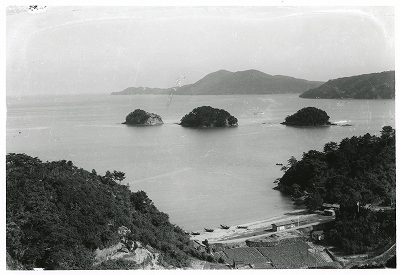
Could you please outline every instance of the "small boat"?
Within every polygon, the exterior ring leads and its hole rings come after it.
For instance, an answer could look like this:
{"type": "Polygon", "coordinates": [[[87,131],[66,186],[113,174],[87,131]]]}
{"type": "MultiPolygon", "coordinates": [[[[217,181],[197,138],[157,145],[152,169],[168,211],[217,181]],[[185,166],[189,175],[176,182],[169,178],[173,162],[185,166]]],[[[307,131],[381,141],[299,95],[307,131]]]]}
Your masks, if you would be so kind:
{"type": "Polygon", "coordinates": [[[247,226],[237,226],[238,229],[246,229],[249,227],[247,226]]]}
{"type": "Polygon", "coordinates": [[[214,230],[215,229],[205,228],[203,229],[207,232],[213,232],[214,230]]]}
{"type": "Polygon", "coordinates": [[[191,232],[192,235],[200,235],[200,232],[191,232]]]}
{"type": "Polygon", "coordinates": [[[276,163],[276,165],[280,166],[284,165],[281,163],[276,163]]]}
{"type": "Polygon", "coordinates": [[[222,229],[229,229],[230,227],[226,225],[222,224],[220,225],[222,229]]]}

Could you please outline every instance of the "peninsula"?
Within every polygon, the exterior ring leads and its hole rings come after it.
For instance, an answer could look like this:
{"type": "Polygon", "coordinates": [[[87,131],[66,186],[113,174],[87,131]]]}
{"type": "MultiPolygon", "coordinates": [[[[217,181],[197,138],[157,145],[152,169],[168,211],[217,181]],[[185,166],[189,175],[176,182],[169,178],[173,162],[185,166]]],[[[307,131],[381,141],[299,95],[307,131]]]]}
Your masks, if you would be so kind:
{"type": "Polygon", "coordinates": [[[373,73],[341,78],[330,80],[324,84],[318,87],[310,89],[299,96],[302,98],[319,98],[324,99],[343,98],[366,99],[395,99],[395,71],[386,71],[379,73],[373,73]]]}

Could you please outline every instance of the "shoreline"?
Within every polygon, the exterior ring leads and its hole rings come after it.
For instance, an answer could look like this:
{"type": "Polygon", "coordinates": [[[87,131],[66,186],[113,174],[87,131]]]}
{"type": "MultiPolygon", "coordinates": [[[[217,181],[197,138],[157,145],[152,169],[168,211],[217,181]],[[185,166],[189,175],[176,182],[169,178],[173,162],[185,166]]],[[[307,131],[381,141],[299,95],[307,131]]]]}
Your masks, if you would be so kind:
{"type": "Polygon", "coordinates": [[[230,226],[229,229],[215,228],[213,232],[207,232],[204,230],[198,231],[201,235],[190,235],[190,240],[202,242],[206,239],[211,243],[230,241],[234,242],[239,240],[243,238],[252,238],[255,236],[271,233],[272,227],[271,225],[276,222],[287,221],[293,220],[298,222],[303,221],[312,217],[319,214],[312,213],[308,213],[306,208],[302,208],[271,217],[266,219],[235,225],[230,226]],[[238,228],[238,226],[244,226],[248,228],[238,228]]]}

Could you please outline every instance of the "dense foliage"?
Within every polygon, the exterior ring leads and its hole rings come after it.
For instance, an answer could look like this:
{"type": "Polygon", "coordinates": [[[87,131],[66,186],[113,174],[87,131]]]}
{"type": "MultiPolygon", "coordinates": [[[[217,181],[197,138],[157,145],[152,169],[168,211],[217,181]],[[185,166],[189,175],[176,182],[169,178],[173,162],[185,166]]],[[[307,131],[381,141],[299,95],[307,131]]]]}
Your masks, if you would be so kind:
{"type": "Polygon", "coordinates": [[[150,118],[150,114],[149,113],[145,111],[140,109],[136,109],[136,110],[130,113],[126,116],[126,119],[125,124],[132,125],[141,125],[145,123],[150,118]]]}
{"type": "Polygon", "coordinates": [[[297,196],[302,195],[305,191],[309,194],[314,195],[315,199],[319,198],[325,202],[334,203],[338,203],[342,205],[359,201],[361,205],[373,203],[374,204],[390,205],[395,204],[395,131],[391,126],[384,126],[379,137],[366,134],[364,136],[347,138],[343,139],[339,144],[332,142],[325,144],[323,152],[312,150],[304,154],[300,161],[295,160],[293,157],[289,160],[288,165],[284,167],[285,173],[279,181],[279,189],[292,195],[297,196]]]}
{"type": "Polygon", "coordinates": [[[303,98],[346,98],[369,99],[376,99],[380,98],[385,99],[393,99],[395,96],[395,71],[386,71],[386,72],[367,74],[341,78],[330,80],[321,86],[308,90],[299,96],[303,98]]]}
{"type": "Polygon", "coordinates": [[[334,227],[328,234],[328,241],[336,246],[340,247],[346,254],[356,254],[374,251],[378,249],[394,243],[396,239],[396,215],[395,210],[379,211],[373,211],[362,208],[358,211],[357,207],[353,207],[353,209],[345,209],[338,212],[337,215],[334,227]]]}
{"type": "Polygon", "coordinates": [[[311,126],[330,125],[329,118],[330,118],[325,111],[322,110],[314,107],[306,107],[301,109],[294,114],[286,117],[285,120],[286,121],[281,124],[287,125],[294,126],[311,126]]]}
{"type": "Polygon", "coordinates": [[[194,109],[188,114],[185,115],[181,120],[180,125],[188,127],[216,127],[237,126],[238,121],[235,117],[231,115],[226,111],[222,109],[213,108],[209,106],[201,106],[203,107],[198,107],[194,109]]]}
{"type": "Polygon", "coordinates": [[[289,161],[287,166],[282,168],[285,172],[278,185],[280,190],[290,194],[295,197],[302,197],[308,208],[312,210],[319,208],[323,202],[340,204],[340,210],[331,239],[347,253],[358,253],[372,250],[389,242],[395,238],[395,214],[389,211],[382,213],[364,209],[368,205],[390,206],[394,207],[396,202],[396,184],[395,177],[396,173],[395,154],[395,130],[389,126],[384,126],[379,137],[368,134],[358,137],[345,138],[339,144],[332,142],[325,144],[323,152],[312,150],[304,154],[299,162],[293,156],[289,161]]]}
{"type": "Polygon", "coordinates": [[[194,249],[188,235],[179,227],[170,223],[168,215],[157,210],[153,203],[143,191],[131,192],[128,187],[117,183],[124,179],[124,173],[119,171],[107,172],[105,176],[97,175],[96,171],[89,172],[73,165],[71,161],[42,162],[37,158],[31,157],[24,154],[7,154],[6,159],[6,245],[10,266],[22,266],[26,269],[37,267],[48,269],[89,269],[93,267],[95,249],[107,247],[120,241],[117,231],[120,226],[127,226],[132,232],[127,236],[130,241],[138,241],[145,245],[149,245],[162,253],[162,258],[165,263],[178,267],[187,265],[189,256],[201,257],[200,253],[194,249]]]}
{"type": "Polygon", "coordinates": [[[396,259],[396,255],[394,255],[385,263],[377,263],[379,264],[374,263],[366,265],[360,266],[354,265],[356,266],[351,267],[351,269],[379,269],[392,268],[396,268],[397,266],[396,259]]]}

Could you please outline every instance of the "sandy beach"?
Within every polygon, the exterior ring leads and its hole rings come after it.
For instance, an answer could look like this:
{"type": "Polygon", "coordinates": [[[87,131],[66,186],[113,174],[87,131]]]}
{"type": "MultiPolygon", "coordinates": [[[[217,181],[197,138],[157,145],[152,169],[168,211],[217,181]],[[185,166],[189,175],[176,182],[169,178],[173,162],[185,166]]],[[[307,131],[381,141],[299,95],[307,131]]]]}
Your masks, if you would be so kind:
{"type": "Polygon", "coordinates": [[[256,221],[248,223],[237,225],[228,225],[230,229],[214,228],[214,232],[206,232],[205,230],[199,231],[200,235],[191,235],[191,240],[204,241],[206,238],[210,243],[225,242],[238,242],[253,238],[261,237],[264,235],[273,234],[272,229],[272,224],[277,222],[286,221],[293,221],[299,223],[308,224],[312,224],[328,218],[314,213],[308,213],[306,209],[299,209],[301,210],[296,210],[264,220],[256,221]],[[248,227],[246,228],[238,228],[238,226],[243,227],[248,227]]]}

